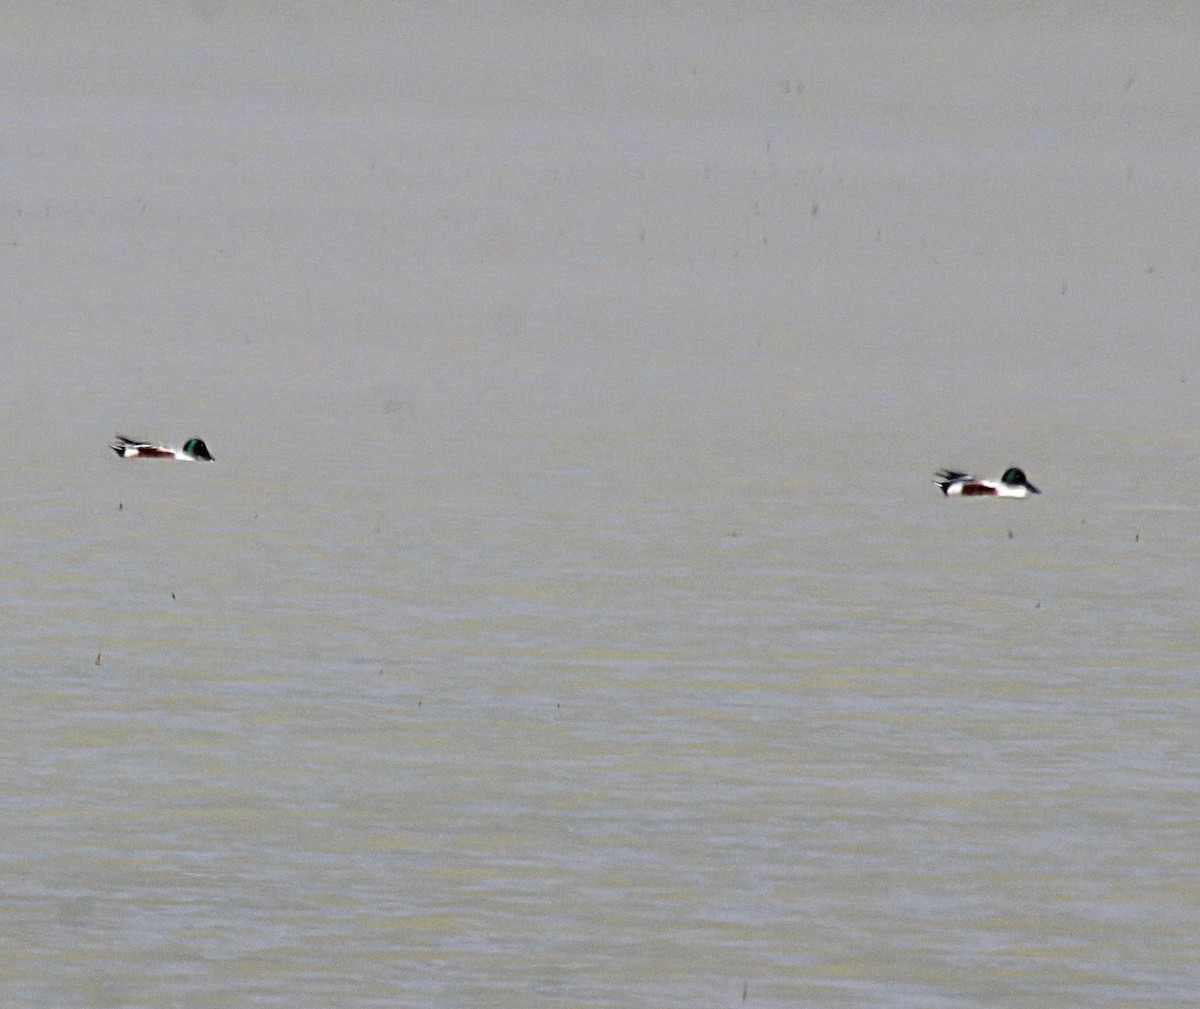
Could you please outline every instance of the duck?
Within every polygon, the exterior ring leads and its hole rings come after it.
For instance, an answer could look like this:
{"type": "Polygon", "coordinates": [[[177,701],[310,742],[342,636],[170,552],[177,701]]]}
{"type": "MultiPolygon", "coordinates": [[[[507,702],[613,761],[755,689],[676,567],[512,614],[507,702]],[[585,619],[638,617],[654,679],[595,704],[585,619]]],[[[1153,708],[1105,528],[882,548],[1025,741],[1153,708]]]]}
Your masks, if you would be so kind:
{"type": "Polygon", "coordinates": [[[204,441],[199,438],[192,438],[186,441],[181,448],[159,444],[118,434],[109,446],[119,457],[128,458],[173,459],[183,461],[215,461],[204,441]]]}
{"type": "Polygon", "coordinates": [[[934,481],[946,496],[987,496],[1023,498],[1031,494],[1041,494],[1040,490],[1029,481],[1021,468],[1009,467],[998,480],[976,477],[960,471],[945,469],[937,471],[934,481]]]}

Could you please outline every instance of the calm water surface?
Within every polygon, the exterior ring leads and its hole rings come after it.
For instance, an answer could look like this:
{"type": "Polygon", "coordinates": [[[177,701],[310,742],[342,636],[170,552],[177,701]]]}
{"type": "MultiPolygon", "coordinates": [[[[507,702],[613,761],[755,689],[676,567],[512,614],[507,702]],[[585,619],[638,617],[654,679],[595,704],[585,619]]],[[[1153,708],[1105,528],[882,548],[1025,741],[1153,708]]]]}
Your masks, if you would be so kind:
{"type": "Polygon", "coordinates": [[[989,23],[824,24],[814,37],[773,9],[747,15],[745,31],[688,60],[670,47],[679,25],[660,12],[640,26],[584,14],[492,39],[424,10],[343,23],[242,21],[218,4],[193,4],[186,20],[148,22],[182,62],[128,48],[119,26],[91,25],[105,45],[89,51],[66,23],[20,26],[40,107],[14,116],[15,170],[4,222],[14,290],[5,339],[3,572],[0,987],[5,1005],[67,1007],[585,1006],[1190,1007],[1200,995],[1197,640],[1195,278],[1193,149],[1172,147],[1177,95],[1197,82],[1174,29],[1100,21],[1093,34],[1056,36],[1089,75],[1080,81],[1035,53],[1022,68],[1068,89],[1064,107],[1021,88],[1018,122],[1001,113],[1020,72],[983,86],[974,67],[997,38],[989,23]],[[1046,493],[1028,502],[946,501],[928,480],[939,465],[1002,469],[1020,463],[1046,493]],[[208,440],[215,465],[121,462],[104,448],[111,432],[208,440]],[[896,31],[953,63],[894,94],[875,75],[896,31]],[[481,91],[467,72],[505,40],[525,54],[481,91]],[[527,102],[550,79],[575,98],[536,116],[527,102]],[[1110,36],[1126,39],[1114,78],[1092,51],[1110,36]],[[215,68],[225,89],[200,101],[186,83],[215,68]],[[132,78],[106,76],[100,52],[124,52],[132,78]],[[1162,76],[1126,90],[1157,46],[1162,76]],[[48,57],[84,53],[80,80],[48,57]],[[396,105],[393,75],[413,85],[413,106],[396,105]]]}

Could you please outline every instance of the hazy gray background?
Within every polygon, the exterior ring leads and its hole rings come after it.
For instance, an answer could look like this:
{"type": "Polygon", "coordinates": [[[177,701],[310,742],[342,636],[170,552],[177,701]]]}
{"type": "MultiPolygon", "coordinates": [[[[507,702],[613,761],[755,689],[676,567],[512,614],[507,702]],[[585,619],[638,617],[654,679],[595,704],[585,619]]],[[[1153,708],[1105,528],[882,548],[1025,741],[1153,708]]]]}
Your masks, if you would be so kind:
{"type": "Polygon", "coordinates": [[[1196,520],[1200,15],[1190,4],[1089,5],[253,4],[8,5],[0,16],[3,123],[2,547],[0,869],[4,1002],[32,1006],[1193,1006],[1200,993],[1196,520]],[[944,464],[995,474],[1015,463],[1046,493],[1025,502],[945,501],[928,480],[944,464]],[[114,431],[175,442],[201,435],[219,461],[211,466],[121,462],[105,445],[114,431]]]}

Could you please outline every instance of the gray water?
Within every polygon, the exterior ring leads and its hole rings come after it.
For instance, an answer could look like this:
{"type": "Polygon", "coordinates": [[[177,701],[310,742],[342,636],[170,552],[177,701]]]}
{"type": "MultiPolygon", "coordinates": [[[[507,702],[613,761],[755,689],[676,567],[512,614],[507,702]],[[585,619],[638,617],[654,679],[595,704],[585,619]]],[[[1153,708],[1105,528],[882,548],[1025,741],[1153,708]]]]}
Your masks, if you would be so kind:
{"type": "Polygon", "coordinates": [[[1197,15],[1188,7],[927,9],[763,4],[742,8],[366,5],[243,9],[216,1],[129,10],[9,8],[5,29],[4,325],[0,816],[0,1002],[25,1007],[712,1006],[1193,1006],[1199,997],[1197,443],[1197,15]],[[1045,492],[1026,501],[948,501],[929,480],[940,465],[997,473],[1015,463],[1045,492]],[[204,436],[215,464],[119,461],[105,446],[113,431],[174,441],[204,436]]]}

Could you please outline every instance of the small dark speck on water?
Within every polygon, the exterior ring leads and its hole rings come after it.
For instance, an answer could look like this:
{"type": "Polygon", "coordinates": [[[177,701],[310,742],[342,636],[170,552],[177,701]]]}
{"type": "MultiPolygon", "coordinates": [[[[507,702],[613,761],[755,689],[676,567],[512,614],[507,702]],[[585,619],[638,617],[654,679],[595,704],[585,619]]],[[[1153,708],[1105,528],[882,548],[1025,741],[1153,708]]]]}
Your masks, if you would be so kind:
{"type": "Polygon", "coordinates": [[[176,595],[173,591],[171,594],[173,600],[176,600],[176,595]]]}
{"type": "Polygon", "coordinates": [[[1010,527],[1007,532],[1007,538],[1011,540],[1015,537],[1014,536],[1013,532],[1010,527]]]}
{"type": "Polygon", "coordinates": [[[123,502],[119,502],[118,507],[118,511],[122,511],[123,509],[123,502]]]}
{"type": "Polygon", "coordinates": [[[95,661],[95,666],[100,666],[102,663],[102,659],[101,650],[98,651],[95,661]]]}
{"type": "Polygon", "coordinates": [[[1035,607],[1036,609],[1040,609],[1041,603],[1040,605],[1040,601],[1038,601],[1037,603],[1036,601],[1035,607]]]}
{"type": "Polygon", "coordinates": [[[1139,542],[1140,538],[1140,534],[1135,533],[1135,540],[1134,538],[1135,543],[1139,542]]]}
{"type": "Polygon", "coordinates": [[[743,988],[742,999],[741,1001],[744,1003],[748,1000],[748,982],[744,982],[743,988]]]}

